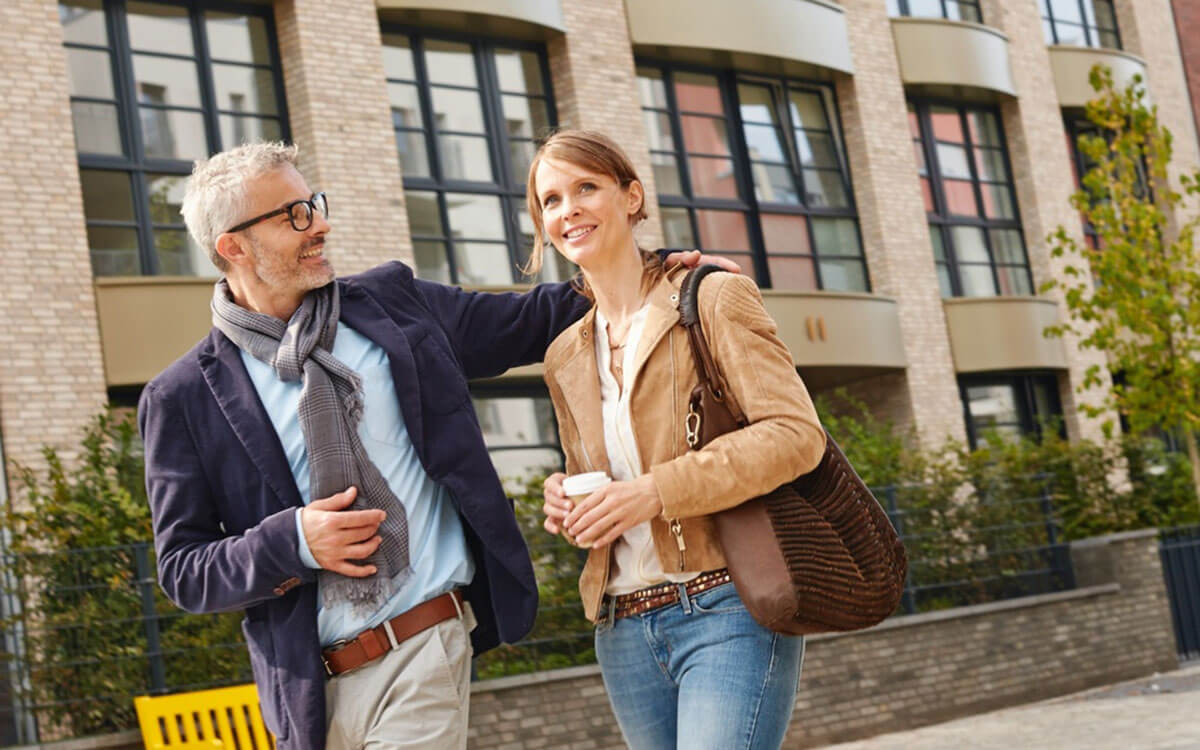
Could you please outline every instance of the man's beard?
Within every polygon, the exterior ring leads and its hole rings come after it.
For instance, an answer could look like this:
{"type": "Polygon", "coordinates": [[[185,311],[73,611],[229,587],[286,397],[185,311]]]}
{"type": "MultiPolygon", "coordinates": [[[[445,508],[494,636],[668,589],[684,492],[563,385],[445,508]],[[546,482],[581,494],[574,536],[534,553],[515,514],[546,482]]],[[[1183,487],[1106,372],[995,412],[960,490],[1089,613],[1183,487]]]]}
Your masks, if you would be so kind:
{"type": "Polygon", "coordinates": [[[278,255],[270,258],[258,239],[250,235],[251,245],[251,253],[255,261],[255,277],[262,285],[271,289],[282,290],[290,288],[308,291],[322,287],[330,282],[335,274],[327,259],[323,268],[305,268],[299,258],[300,255],[325,244],[324,238],[316,238],[303,242],[289,261],[278,255]],[[289,267],[285,267],[290,263],[295,263],[289,267]]]}

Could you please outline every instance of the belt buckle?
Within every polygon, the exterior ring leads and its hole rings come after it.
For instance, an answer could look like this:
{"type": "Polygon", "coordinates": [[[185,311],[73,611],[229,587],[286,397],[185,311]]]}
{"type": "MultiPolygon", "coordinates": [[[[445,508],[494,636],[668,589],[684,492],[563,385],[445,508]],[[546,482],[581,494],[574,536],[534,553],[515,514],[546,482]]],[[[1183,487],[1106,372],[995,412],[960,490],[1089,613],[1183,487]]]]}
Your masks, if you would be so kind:
{"type": "Polygon", "coordinates": [[[326,651],[334,653],[340,650],[350,643],[352,639],[340,639],[321,651],[321,660],[328,677],[331,678],[337,676],[332,670],[328,660],[325,655],[326,651]]]}

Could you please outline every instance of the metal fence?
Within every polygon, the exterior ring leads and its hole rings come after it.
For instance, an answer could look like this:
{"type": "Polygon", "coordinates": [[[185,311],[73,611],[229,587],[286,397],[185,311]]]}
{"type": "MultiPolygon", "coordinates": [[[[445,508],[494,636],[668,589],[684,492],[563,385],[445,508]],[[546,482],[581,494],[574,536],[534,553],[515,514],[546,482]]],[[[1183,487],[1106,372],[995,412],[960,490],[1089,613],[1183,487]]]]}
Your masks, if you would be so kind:
{"type": "MultiPolygon", "coordinates": [[[[164,599],[155,579],[152,546],[142,544],[6,557],[4,609],[7,680],[0,680],[0,744],[20,744],[115,731],[136,726],[131,700],[134,695],[172,692],[250,681],[251,675],[239,626],[240,612],[210,617],[184,614],[164,599]]],[[[965,493],[961,489],[917,486],[879,488],[877,494],[906,543],[910,559],[910,573],[900,612],[913,613],[1064,589],[1074,586],[1067,546],[1061,543],[1046,481],[1028,478],[1008,487],[965,493]]],[[[540,504],[518,504],[518,514],[528,539],[539,582],[540,604],[534,631],[520,643],[495,649],[475,659],[475,677],[483,679],[594,662],[591,625],[584,620],[576,586],[585,553],[541,530],[540,504]]]]}
{"type": "Polygon", "coordinates": [[[1183,660],[1200,659],[1200,526],[1188,526],[1162,530],[1159,539],[1159,547],[1179,658],[1183,660]]]}
{"type": "MultiPolygon", "coordinates": [[[[908,579],[897,614],[910,614],[1071,589],[1075,584],[1068,544],[1061,540],[1060,522],[1054,511],[1050,478],[1042,475],[987,480],[987,487],[912,485],[879,487],[873,489],[903,540],[909,557],[908,579]]],[[[516,644],[502,646],[476,658],[476,672],[482,679],[593,662],[592,627],[583,617],[576,584],[585,553],[542,531],[539,500],[535,508],[517,508],[534,560],[541,597],[537,621],[530,637],[516,644]]]]}

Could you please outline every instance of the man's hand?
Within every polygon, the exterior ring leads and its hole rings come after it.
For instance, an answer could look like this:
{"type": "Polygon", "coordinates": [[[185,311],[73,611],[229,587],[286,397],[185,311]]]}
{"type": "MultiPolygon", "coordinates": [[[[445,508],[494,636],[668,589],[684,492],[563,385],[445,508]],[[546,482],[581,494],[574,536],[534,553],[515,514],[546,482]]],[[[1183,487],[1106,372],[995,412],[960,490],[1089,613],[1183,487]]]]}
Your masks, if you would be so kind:
{"type": "Polygon", "coordinates": [[[351,577],[366,577],[376,573],[376,566],[357,564],[351,561],[365,559],[375,552],[383,539],[376,533],[386,514],[380,509],[345,511],[354,501],[357,491],[353,486],[345,491],[314,501],[301,510],[301,524],[310,552],[322,568],[351,577]]]}
{"type": "Polygon", "coordinates": [[[615,541],[627,530],[662,513],[662,505],[652,475],[645,474],[635,480],[613,482],[588,496],[570,511],[563,525],[565,533],[573,535],[579,547],[604,546],[615,541]]]}
{"type": "Polygon", "coordinates": [[[735,273],[741,273],[741,268],[739,264],[725,257],[716,255],[707,255],[698,250],[672,252],[666,256],[664,263],[669,268],[675,265],[682,265],[687,268],[693,268],[705,264],[714,264],[720,266],[723,270],[735,273]]]}

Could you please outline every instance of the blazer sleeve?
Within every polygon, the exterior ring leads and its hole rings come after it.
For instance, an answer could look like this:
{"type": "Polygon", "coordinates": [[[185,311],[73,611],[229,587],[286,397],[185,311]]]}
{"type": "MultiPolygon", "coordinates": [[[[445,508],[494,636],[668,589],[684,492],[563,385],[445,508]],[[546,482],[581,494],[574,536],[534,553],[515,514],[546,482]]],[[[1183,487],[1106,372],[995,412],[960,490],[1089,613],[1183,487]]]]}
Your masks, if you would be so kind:
{"type": "Polygon", "coordinates": [[[748,418],[749,426],[720,436],[698,451],[691,451],[650,469],[661,499],[665,519],[686,518],[714,513],[766,493],[816,467],[824,452],[825,436],[807,389],[797,373],[790,353],[777,334],[777,327],[764,308],[760,293],[751,278],[724,273],[712,275],[701,287],[701,317],[709,347],[732,396],[748,418]]]}
{"type": "Polygon", "coordinates": [[[139,426],[145,447],[145,466],[147,493],[151,507],[160,586],[174,603],[188,612],[207,613],[242,609],[282,595],[299,583],[315,581],[315,572],[304,565],[299,556],[295,508],[289,508],[268,516],[241,534],[226,534],[200,459],[200,452],[183,410],[152,383],[145,388],[139,403],[139,426]]]}
{"type": "Polygon", "coordinates": [[[494,377],[513,367],[541,361],[549,345],[559,333],[581,317],[589,307],[589,302],[568,283],[542,284],[524,293],[469,292],[457,287],[416,279],[414,284],[447,334],[468,378],[494,377]]]}

